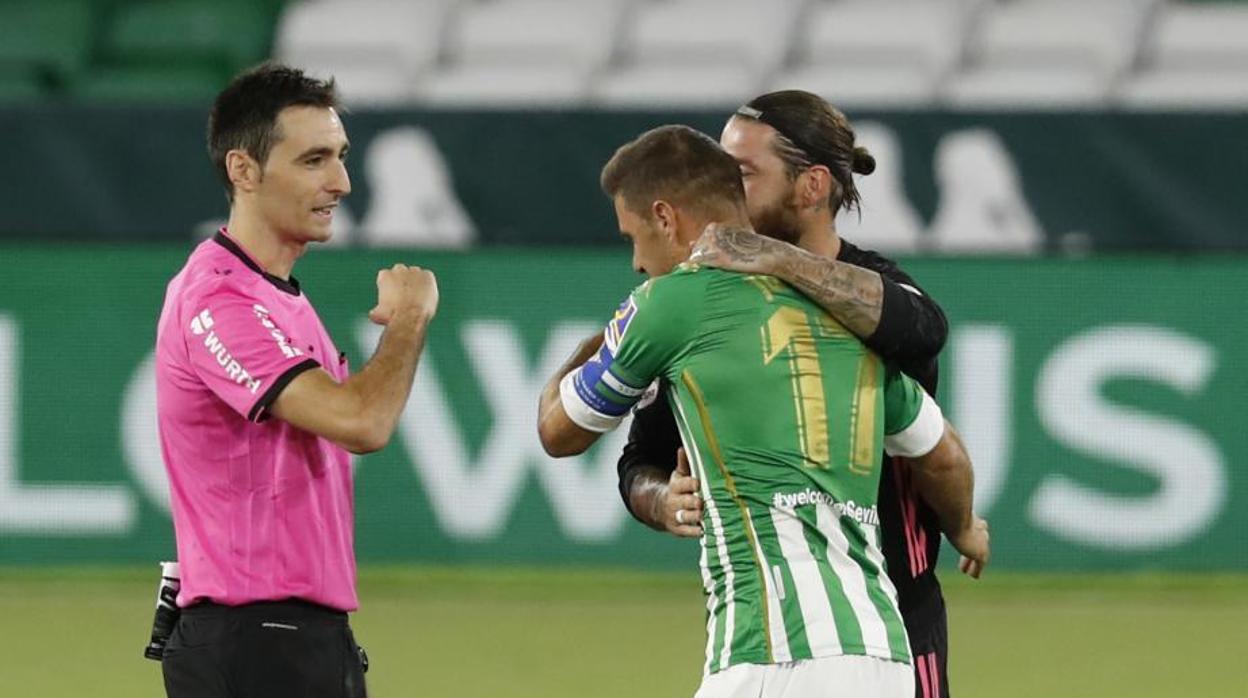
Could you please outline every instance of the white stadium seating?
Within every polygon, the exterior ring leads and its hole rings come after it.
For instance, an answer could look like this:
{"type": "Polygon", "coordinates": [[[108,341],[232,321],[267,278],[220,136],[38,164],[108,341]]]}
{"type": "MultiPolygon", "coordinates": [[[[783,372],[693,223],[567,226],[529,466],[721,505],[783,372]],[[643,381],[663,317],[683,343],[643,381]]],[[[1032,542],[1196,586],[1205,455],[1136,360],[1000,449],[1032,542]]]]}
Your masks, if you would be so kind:
{"type": "Polygon", "coordinates": [[[289,4],[278,24],[275,40],[275,54],[278,59],[304,68],[315,74],[337,76],[344,95],[349,102],[391,102],[409,100],[416,78],[435,61],[438,55],[447,12],[454,0],[314,0],[289,4]]]}
{"type": "Polygon", "coordinates": [[[276,31],[275,56],[319,75],[335,75],[349,103],[515,108],[594,106],[619,108],[731,106],[764,90],[802,87],[848,108],[1079,109],[1107,107],[1248,109],[1248,2],[1181,3],[1176,0],[308,0],[288,4],[276,31]]]}
{"type": "Polygon", "coordinates": [[[574,3],[557,0],[500,0],[463,5],[448,31],[446,64],[425,78],[419,90],[424,101],[440,105],[535,106],[559,106],[584,101],[591,76],[608,61],[613,51],[618,14],[623,4],[615,0],[586,0],[574,3]]]}
{"type": "Polygon", "coordinates": [[[1022,108],[1087,108],[1105,104],[1113,81],[1132,63],[1148,4],[1134,0],[1020,0],[989,8],[968,45],[968,66],[949,81],[943,96],[950,105],[965,108],[999,108],[1013,105],[1022,108]]]}
{"type": "Polygon", "coordinates": [[[846,0],[839,2],[823,2],[813,5],[797,30],[795,37],[795,64],[771,81],[771,89],[800,88],[815,92],[846,107],[917,107],[932,103],[940,80],[959,61],[969,6],[964,0],[896,0],[888,3],[871,0],[846,0]]]}
{"type": "Polygon", "coordinates": [[[1248,108],[1248,6],[1199,5],[1195,6],[1165,6],[1159,12],[1153,30],[1142,46],[1143,60],[1148,69],[1130,77],[1118,90],[1117,100],[1120,105],[1131,108],[1183,109],[1188,108],[1248,108]]]}
{"type": "Polygon", "coordinates": [[[798,3],[793,0],[775,0],[765,3],[752,0],[671,0],[635,3],[630,21],[626,22],[620,37],[620,68],[598,77],[591,88],[591,101],[610,106],[695,106],[736,103],[756,92],[764,79],[785,57],[798,3]]]}

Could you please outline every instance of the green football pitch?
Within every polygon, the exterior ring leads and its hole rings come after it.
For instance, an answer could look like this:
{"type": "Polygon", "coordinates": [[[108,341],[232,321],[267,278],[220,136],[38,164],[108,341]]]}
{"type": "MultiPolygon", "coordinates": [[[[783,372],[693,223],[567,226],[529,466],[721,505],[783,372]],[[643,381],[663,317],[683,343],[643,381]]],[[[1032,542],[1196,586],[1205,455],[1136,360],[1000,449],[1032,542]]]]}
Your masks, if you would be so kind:
{"type": "MultiPolygon", "coordinates": [[[[365,568],[360,573],[362,609],[352,620],[358,638],[371,655],[370,694],[376,698],[419,696],[585,697],[690,696],[698,683],[702,662],[703,605],[696,575],[575,570],[535,570],[504,568],[365,568]]],[[[945,573],[951,619],[951,679],[958,698],[1242,696],[1248,683],[1248,575],[1071,576],[995,574],[975,584],[945,573]]],[[[151,623],[157,568],[146,569],[0,569],[0,696],[127,698],[163,695],[158,664],[140,657],[151,623]]]]}

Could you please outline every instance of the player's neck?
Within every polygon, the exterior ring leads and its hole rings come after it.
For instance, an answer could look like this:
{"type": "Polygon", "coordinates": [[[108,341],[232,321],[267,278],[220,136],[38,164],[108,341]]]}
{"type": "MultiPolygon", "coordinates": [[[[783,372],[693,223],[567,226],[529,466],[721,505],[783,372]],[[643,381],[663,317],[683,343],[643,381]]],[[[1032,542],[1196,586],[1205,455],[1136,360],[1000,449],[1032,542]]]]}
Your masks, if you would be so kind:
{"type": "Polygon", "coordinates": [[[269,227],[247,215],[236,206],[232,211],[227,228],[228,235],[268,274],[284,280],[289,280],[296,260],[302,255],[306,248],[306,242],[288,240],[269,227]]]}
{"type": "Polygon", "coordinates": [[[798,246],[811,253],[829,259],[835,259],[840,250],[841,242],[835,226],[835,221],[828,216],[818,216],[804,222],[801,235],[798,242],[798,246]]]}

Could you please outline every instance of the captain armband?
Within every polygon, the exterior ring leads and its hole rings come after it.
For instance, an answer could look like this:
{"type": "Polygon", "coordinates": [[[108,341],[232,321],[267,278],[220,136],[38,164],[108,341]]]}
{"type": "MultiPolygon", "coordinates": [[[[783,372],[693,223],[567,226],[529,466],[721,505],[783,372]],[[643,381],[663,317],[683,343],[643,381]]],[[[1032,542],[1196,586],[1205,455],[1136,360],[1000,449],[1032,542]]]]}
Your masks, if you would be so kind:
{"type": "Polygon", "coordinates": [[[615,429],[645,392],[646,386],[636,387],[623,380],[610,370],[608,363],[613,359],[604,346],[599,355],[565,376],[560,383],[560,398],[565,411],[571,420],[583,429],[600,433],[615,429]]]}

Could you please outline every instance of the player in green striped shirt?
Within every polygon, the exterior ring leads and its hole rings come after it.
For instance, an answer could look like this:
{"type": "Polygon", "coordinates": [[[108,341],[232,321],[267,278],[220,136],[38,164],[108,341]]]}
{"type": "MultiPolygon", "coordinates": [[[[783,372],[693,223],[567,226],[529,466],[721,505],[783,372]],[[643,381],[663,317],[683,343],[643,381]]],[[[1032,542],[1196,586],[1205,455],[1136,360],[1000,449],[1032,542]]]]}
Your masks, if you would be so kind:
{"type": "MultiPolygon", "coordinates": [[[[613,197],[622,233],[634,242],[634,267],[653,277],[626,298],[598,342],[585,344],[543,392],[538,433],[551,455],[577,454],[621,421],[657,378],[665,378],[682,438],[702,490],[704,513],[700,563],[708,609],[705,678],[698,697],[855,695],[908,697],[914,695],[908,643],[893,587],[883,569],[876,505],[881,449],[949,471],[939,514],[970,517],[971,479],[966,455],[935,404],[915,381],[887,366],[814,303],[772,277],[745,275],[682,263],[701,230],[711,221],[749,227],[737,164],[711,139],[686,127],[662,127],[621,148],[603,171],[603,189],[613,197]]],[[[970,558],[986,562],[986,541],[954,541],[970,558]]]]}

